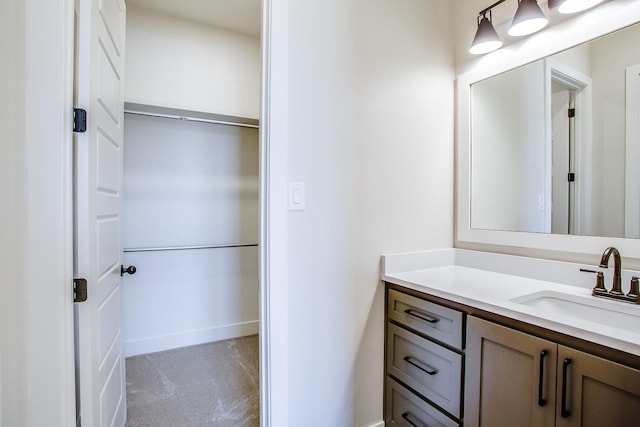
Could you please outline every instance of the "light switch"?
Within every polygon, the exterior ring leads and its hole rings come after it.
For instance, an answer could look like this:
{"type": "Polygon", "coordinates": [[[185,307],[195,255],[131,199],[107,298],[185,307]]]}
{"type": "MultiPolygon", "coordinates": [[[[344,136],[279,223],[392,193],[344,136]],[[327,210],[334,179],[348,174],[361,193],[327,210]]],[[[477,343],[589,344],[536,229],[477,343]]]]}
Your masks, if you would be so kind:
{"type": "Polygon", "coordinates": [[[301,182],[289,182],[289,189],[288,206],[289,210],[305,210],[305,184],[301,182]]]}

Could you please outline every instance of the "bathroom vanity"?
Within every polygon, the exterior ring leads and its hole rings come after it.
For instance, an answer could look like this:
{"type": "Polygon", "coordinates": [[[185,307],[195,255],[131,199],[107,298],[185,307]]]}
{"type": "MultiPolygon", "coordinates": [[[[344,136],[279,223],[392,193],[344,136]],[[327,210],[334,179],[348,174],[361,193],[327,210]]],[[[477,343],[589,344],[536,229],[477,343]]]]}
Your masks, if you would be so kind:
{"type": "MultiPolygon", "coordinates": [[[[601,300],[590,295],[594,277],[579,271],[592,266],[456,249],[384,256],[382,270],[386,301],[385,390],[385,420],[387,426],[515,426],[636,426],[640,397],[640,321],[640,305],[623,302],[601,300]]],[[[627,284],[632,272],[623,271],[623,282],[627,284]]],[[[604,270],[608,285],[611,271],[604,270]]]]}
{"type": "MultiPolygon", "coordinates": [[[[482,58],[458,62],[456,101],[456,194],[455,249],[383,256],[381,279],[385,287],[385,421],[387,426],[640,426],[640,304],[591,296],[596,283],[617,291],[619,283],[627,299],[637,301],[637,272],[620,270],[621,255],[637,264],[640,259],[640,136],[640,59],[635,48],[640,30],[640,2],[610,1],[593,10],[554,22],[544,32],[482,58]],[[580,260],[588,265],[458,249],[463,247],[580,260]],[[609,256],[598,256],[607,247],[615,246],[615,269],[606,268],[609,256]],[[599,276],[580,271],[602,269],[599,276]]],[[[595,294],[609,292],[598,286],[595,294]]]]}

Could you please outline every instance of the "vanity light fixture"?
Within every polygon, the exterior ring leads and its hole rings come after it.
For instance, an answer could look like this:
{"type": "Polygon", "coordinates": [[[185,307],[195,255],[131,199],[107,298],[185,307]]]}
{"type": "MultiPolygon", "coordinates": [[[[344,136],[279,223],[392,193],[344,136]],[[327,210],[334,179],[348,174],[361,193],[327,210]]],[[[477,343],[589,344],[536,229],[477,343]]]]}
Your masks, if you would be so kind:
{"type": "MultiPolygon", "coordinates": [[[[522,36],[534,33],[542,29],[548,24],[548,20],[539,6],[536,0],[518,0],[518,7],[515,14],[508,32],[510,36],[522,36]]],[[[478,17],[478,28],[470,49],[468,50],[472,54],[485,54],[500,48],[502,43],[492,23],[492,19],[491,15],[492,9],[506,1],[507,0],[500,0],[480,11],[478,17]]],[[[589,1],[597,1],[595,0],[586,0],[589,1]]]]}
{"type": "MultiPolygon", "coordinates": [[[[532,34],[542,29],[548,25],[548,20],[538,4],[537,0],[518,0],[518,6],[510,27],[508,31],[508,35],[518,37],[532,34]]],[[[493,4],[480,11],[477,18],[478,24],[478,28],[468,53],[476,55],[481,54],[485,54],[499,49],[503,44],[492,23],[492,9],[506,1],[507,0],[498,0],[493,4]]],[[[558,8],[558,12],[562,14],[569,14],[581,12],[596,6],[605,0],[547,0],[547,6],[549,9],[558,8]]]]}
{"type": "Polygon", "coordinates": [[[493,26],[492,21],[491,10],[483,14],[478,16],[478,28],[470,49],[468,50],[472,54],[485,54],[499,49],[503,44],[493,26]]]}
{"type": "Polygon", "coordinates": [[[548,6],[550,9],[553,8],[558,7],[558,12],[562,14],[569,14],[581,12],[597,5],[603,2],[605,0],[548,0],[548,6]]]}
{"type": "Polygon", "coordinates": [[[537,0],[518,0],[519,4],[507,34],[514,36],[523,36],[535,33],[547,26],[548,20],[537,3],[537,0]]]}

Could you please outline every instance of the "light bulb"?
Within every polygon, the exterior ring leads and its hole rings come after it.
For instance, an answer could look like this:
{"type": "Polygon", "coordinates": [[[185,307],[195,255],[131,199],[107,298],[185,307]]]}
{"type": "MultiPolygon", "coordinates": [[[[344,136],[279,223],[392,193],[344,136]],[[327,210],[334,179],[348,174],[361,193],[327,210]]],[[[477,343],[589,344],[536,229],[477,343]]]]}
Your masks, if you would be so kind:
{"type": "Polygon", "coordinates": [[[588,9],[602,3],[603,0],[566,0],[559,7],[558,11],[563,14],[570,14],[580,12],[588,9]]]}
{"type": "Polygon", "coordinates": [[[494,51],[500,48],[503,44],[489,19],[483,15],[478,25],[478,28],[470,49],[469,50],[470,53],[475,55],[484,54],[494,51]]]}
{"type": "Polygon", "coordinates": [[[521,0],[519,3],[518,8],[515,14],[510,28],[508,34],[512,36],[522,36],[534,33],[545,27],[549,22],[535,0],[521,0]]]}

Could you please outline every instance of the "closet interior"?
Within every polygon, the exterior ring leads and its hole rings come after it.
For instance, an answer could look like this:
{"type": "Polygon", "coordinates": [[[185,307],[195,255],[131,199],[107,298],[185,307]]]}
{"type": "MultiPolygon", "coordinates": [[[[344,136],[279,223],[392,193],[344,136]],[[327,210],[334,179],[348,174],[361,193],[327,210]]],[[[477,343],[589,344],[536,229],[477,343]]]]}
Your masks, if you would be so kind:
{"type": "Polygon", "coordinates": [[[235,425],[259,425],[258,279],[259,195],[259,93],[260,79],[259,22],[254,34],[242,33],[183,16],[189,2],[174,12],[149,6],[154,2],[135,0],[127,2],[127,52],[125,83],[124,151],[123,267],[135,266],[135,274],[123,273],[124,350],[126,359],[128,425],[235,425]]]}
{"type": "Polygon", "coordinates": [[[258,130],[256,121],[213,116],[209,119],[187,116],[188,112],[127,105],[125,116],[123,256],[124,266],[136,266],[136,274],[126,278],[124,290],[125,357],[258,333],[258,130]]]}

